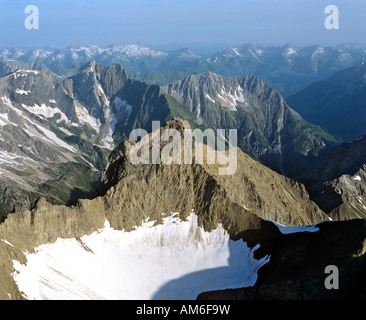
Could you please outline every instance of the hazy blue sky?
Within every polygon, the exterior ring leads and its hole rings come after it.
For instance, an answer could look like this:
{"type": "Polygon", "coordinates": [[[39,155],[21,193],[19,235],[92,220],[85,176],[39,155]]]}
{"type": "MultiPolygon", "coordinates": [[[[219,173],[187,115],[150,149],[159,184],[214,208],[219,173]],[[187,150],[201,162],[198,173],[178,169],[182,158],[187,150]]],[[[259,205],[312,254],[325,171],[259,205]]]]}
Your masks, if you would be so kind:
{"type": "Polygon", "coordinates": [[[63,47],[74,43],[106,45],[112,43],[120,44],[132,42],[146,43],[159,48],[206,45],[213,48],[222,45],[239,45],[250,41],[260,44],[283,44],[290,42],[296,45],[319,44],[327,45],[348,42],[365,42],[366,30],[366,0],[360,0],[102,0],[0,0],[1,5],[0,16],[0,47],[7,46],[59,46],[63,47]],[[326,30],[324,26],[326,15],[323,10],[329,4],[337,5],[340,12],[340,30],[326,30]],[[24,21],[27,16],[24,12],[25,7],[32,4],[39,8],[39,30],[27,30],[24,26],[24,21]]]}

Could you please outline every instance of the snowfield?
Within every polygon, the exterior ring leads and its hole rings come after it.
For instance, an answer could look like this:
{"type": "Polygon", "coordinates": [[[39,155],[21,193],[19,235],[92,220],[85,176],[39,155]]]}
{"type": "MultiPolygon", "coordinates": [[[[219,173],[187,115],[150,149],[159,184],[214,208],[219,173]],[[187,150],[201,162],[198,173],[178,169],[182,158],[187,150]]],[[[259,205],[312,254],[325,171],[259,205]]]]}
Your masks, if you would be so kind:
{"type": "Polygon", "coordinates": [[[50,107],[44,104],[41,104],[41,106],[34,104],[34,106],[28,106],[22,103],[21,106],[29,112],[46,118],[51,118],[55,116],[55,114],[59,114],[61,115],[61,119],[57,120],[58,123],[62,121],[68,122],[69,123],[71,122],[68,118],[59,108],[55,107],[50,107]]]}
{"type": "Polygon", "coordinates": [[[181,221],[177,215],[166,217],[162,224],[156,225],[154,221],[146,221],[132,232],[119,231],[112,229],[107,221],[102,229],[78,239],[59,239],[55,242],[39,246],[34,253],[26,253],[28,263],[24,266],[17,261],[13,261],[15,271],[13,276],[19,288],[27,299],[137,299],[141,300],[158,299],[195,299],[199,293],[212,290],[253,286],[257,280],[257,271],[270,260],[268,256],[256,261],[253,255],[258,246],[250,250],[243,241],[232,241],[221,225],[211,232],[206,232],[198,226],[196,214],[192,213],[186,221],[181,221]]]}

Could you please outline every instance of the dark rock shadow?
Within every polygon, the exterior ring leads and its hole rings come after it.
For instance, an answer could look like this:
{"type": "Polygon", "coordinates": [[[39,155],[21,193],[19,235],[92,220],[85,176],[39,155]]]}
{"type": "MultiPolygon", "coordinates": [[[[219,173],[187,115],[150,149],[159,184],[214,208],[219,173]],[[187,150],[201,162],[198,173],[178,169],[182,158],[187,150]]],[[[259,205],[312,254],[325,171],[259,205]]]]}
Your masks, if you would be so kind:
{"type": "Polygon", "coordinates": [[[83,190],[79,188],[74,188],[70,190],[70,194],[69,199],[67,203],[67,206],[71,206],[76,205],[77,201],[80,199],[89,199],[89,200],[93,199],[98,196],[98,191],[100,187],[100,185],[99,181],[94,181],[96,182],[93,182],[89,190],[83,190]]]}
{"type": "Polygon", "coordinates": [[[234,299],[243,300],[347,300],[366,299],[366,259],[365,254],[366,220],[352,220],[340,222],[324,222],[316,226],[320,229],[314,233],[302,232],[283,235],[276,240],[270,250],[270,261],[258,271],[258,280],[254,287],[212,292],[205,292],[199,295],[198,300],[230,300],[234,299]],[[325,268],[330,265],[335,266],[339,269],[339,290],[328,290],[323,283],[328,276],[325,272],[325,268]]]}
{"type": "Polygon", "coordinates": [[[266,257],[257,261],[254,257],[254,253],[259,247],[249,248],[245,242],[240,240],[236,241],[230,241],[228,248],[230,255],[226,262],[227,266],[218,267],[190,273],[181,277],[168,282],[160,288],[153,296],[153,300],[195,300],[199,294],[206,291],[210,291],[245,287],[254,285],[257,279],[257,272],[259,268],[267,262],[266,257]]]}

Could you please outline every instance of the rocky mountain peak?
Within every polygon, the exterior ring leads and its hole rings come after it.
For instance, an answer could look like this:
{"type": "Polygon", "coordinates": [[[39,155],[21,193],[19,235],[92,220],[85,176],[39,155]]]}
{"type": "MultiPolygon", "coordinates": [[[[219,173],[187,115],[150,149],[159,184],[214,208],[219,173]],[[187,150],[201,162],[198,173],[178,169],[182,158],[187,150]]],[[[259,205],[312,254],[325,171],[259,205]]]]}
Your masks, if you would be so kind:
{"type": "Polygon", "coordinates": [[[95,72],[95,68],[97,63],[96,62],[94,59],[91,59],[88,63],[84,64],[80,69],[81,72],[95,72]]]}
{"type": "MultiPolygon", "coordinates": [[[[199,194],[203,191],[201,183],[209,183],[210,190],[210,198],[215,196],[216,192],[225,194],[226,198],[249,211],[261,217],[269,219],[278,219],[274,217],[281,217],[279,223],[295,225],[301,221],[308,223],[327,220],[326,216],[311,203],[303,186],[279,175],[249,157],[236,148],[236,158],[237,170],[231,175],[221,175],[219,168],[223,166],[218,163],[218,153],[225,151],[213,151],[216,159],[213,164],[209,163],[205,155],[212,154],[212,149],[204,144],[202,149],[204,161],[196,163],[196,152],[191,153],[193,165],[185,164],[183,159],[184,143],[180,140],[182,156],[179,164],[167,164],[163,162],[159,164],[132,164],[130,158],[130,152],[136,143],[124,142],[112,152],[106,169],[101,176],[102,188],[105,192],[118,184],[120,180],[129,177],[150,181],[154,184],[154,193],[158,187],[162,191],[171,188],[177,192],[178,188],[183,188],[180,192],[182,198],[186,199],[188,207],[179,211],[189,212],[193,209],[197,212],[206,212],[205,202],[199,194]],[[266,186],[267,179],[276,184],[279,189],[286,188],[292,195],[288,198],[284,194],[274,196],[266,186]],[[284,202],[293,207],[292,211],[284,208],[284,202]],[[262,182],[258,184],[257,177],[258,173],[262,178],[262,182]],[[158,176],[162,186],[155,185],[158,176]],[[298,200],[292,203],[291,197],[298,200]],[[306,207],[300,208],[300,202],[306,207]],[[182,181],[187,181],[188,185],[182,187],[186,184],[182,181]],[[191,190],[196,195],[190,194],[191,190]],[[202,177],[206,182],[201,181],[202,177]],[[238,192],[233,190],[243,190],[238,192]],[[275,200],[276,196],[280,198],[275,200]]],[[[160,129],[151,133],[139,142],[139,148],[145,145],[151,153],[154,148],[154,142],[160,134],[161,140],[166,130],[173,129],[181,134],[180,139],[186,139],[183,134],[184,130],[190,128],[189,123],[180,119],[176,119],[168,122],[160,129]]],[[[163,155],[165,147],[172,148],[172,144],[161,142],[159,146],[163,155]]],[[[200,150],[199,143],[193,140],[193,150],[200,150]]],[[[166,203],[165,200],[158,203],[166,203]]]]}
{"type": "Polygon", "coordinates": [[[240,129],[240,148],[252,156],[262,161],[273,169],[293,177],[307,169],[293,166],[293,161],[284,164],[284,159],[295,158],[307,168],[306,157],[311,154],[316,154],[327,146],[336,143],[337,139],[321,131],[317,131],[298,114],[289,107],[278,91],[265,84],[262,80],[254,76],[242,77],[224,77],[211,72],[197,75],[192,75],[184,79],[162,87],[165,92],[173,97],[183,105],[187,106],[196,116],[197,120],[209,127],[220,128],[233,128],[240,129]]]}

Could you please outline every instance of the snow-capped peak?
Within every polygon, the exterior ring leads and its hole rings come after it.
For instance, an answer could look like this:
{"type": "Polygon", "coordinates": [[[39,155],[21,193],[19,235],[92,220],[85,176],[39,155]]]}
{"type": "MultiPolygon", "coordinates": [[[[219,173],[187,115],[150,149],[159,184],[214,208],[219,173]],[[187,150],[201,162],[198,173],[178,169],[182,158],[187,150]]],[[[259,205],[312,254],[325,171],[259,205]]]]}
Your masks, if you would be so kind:
{"type": "Polygon", "coordinates": [[[317,46],[312,55],[313,58],[314,56],[324,54],[325,52],[324,48],[321,46],[317,46]]]}
{"type": "Polygon", "coordinates": [[[287,57],[291,57],[289,56],[296,54],[298,50],[298,49],[290,45],[288,45],[283,54],[287,57]]]}
{"type": "Polygon", "coordinates": [[[161,51],[156,50],[145,45],[138,44],[134,43],[124,45],[120,46],[114,46],[109,48],[107,52],[113,53],[117,52],[127,57],[132,57],[151,56],[162,56],[167,55],[167,54],[161,51]]]}

